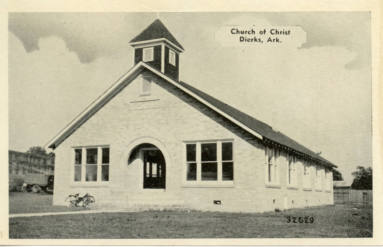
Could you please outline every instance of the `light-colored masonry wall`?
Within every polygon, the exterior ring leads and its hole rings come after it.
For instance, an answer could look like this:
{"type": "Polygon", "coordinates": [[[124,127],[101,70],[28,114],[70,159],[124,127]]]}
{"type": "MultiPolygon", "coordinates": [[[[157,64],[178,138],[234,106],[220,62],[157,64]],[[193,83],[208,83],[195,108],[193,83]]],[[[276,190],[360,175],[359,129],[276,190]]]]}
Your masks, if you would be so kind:
{"type": "Polygon", "coordinates": [[[270,187],[265,185],[265,154],[264,147],[253,138],[213,112],[161,79],[152,77],[151,96],[140,96],[141,89],[142,75],[140,75],[62,143],[56,150],[56,158],[54,196],[54,205],[64,205],[66,197],[72,193],[83,193],[87,192],[95,196],[97,205],[107,205],[115,207],[157,205],[164,207],[183,207],[204,210],[259,212],[290,207],[302,207],[308,205],[331,204],[333,198],[331,182],[331,191],[303,191],[300,180],[297,189],[286,189],[286,167],[280,165],[280,187],[270,187]],[[192,187],[184,184],[185,170],[184,141],[220,140],[229,139],[233,140],[234,169],[234,184],[217,187],[213,185],[205,185],[201,187],[192,187]],[[73,147],[95,145],[110,145],[110,181],[102,183],[77,183],[73,181],[74,153],[73,147]],[[129,153],[133,147],[142,142],[150,142],[160,148],[166,158],[166,189],[143,189],[143,176],[142,161],[138,159],[128,165],[128,159],[129,153]],[[213,200],[221,200],[221,205],[214,204],[213,200]]]}

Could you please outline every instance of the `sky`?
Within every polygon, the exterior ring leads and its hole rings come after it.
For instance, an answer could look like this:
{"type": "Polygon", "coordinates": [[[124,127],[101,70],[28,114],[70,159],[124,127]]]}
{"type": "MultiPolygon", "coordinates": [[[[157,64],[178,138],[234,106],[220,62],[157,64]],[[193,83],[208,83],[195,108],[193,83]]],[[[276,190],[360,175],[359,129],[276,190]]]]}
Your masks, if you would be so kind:
{"type": "Polygon", "coordinates": [[[133,50],[128,42],[158,17],[185,48],[180,58],[180,79],[247,113],[289,136],[337,165],[345,180],[351,183],[352,179],[351,173],[358,166],[372,166],[371,119],[371,86],[370,15],[366,12],[361,12],[233,13],[13,13],[9,14],[9,76],[9,149],[25,151],[32,146],[43,146],[92,101],[133,66],[133,50]],[[257,29],[277,27],[293,31],[281,44],[244,44],[229,40],[234,37],[224,30],[235,26],[239,28],[253,27],[257,29]]]}

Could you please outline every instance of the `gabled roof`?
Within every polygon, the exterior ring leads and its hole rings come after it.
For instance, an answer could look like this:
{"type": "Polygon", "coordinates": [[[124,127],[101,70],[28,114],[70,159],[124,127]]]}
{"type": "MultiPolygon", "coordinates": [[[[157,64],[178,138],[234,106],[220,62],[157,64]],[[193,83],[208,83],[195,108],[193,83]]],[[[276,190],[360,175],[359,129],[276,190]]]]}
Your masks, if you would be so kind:
{"type": "Polygon", "coordinates": [[[139,62],[98,98],[81,113],[46,145],[50,148],[55,148],[74,132],[78,128],[84,123],[118,93],[144,69],[150,71],[197,100],[211,109],[221,115],[241,128],[245,130],[257,138],[267,142],[275,143],[301,154],[309,157],[328,167],[337,167],[322,157],[280,132],[274,131],[271,126],[248,115],[199,90],[184,82],[177,82],[144,62],[139,62]]]}
{"type": "Polygon", "coordinates": [[[256,132],[260,134],[262,137],[294,150],[318,160],[332,166],[337,167],[330,162],[314,152],[290,138],[282,133],[278,131],[273,130],[272,127],[265,123],[254,118],[219,100],[199,90],[184,82],[179,82],[182,86],[188,89],[218,108],[227,114],[233,117],[237,120],[256,132]]]}
{"type": "Polygon", "coordinates": [[[169,31],[162,22],[158,19],[157,19],[145,29],[143,31],[130,41],[130,43],[132,43],[151,40],[162,39],[162,38],[166,39],[170,41],[179,47],[183,50],[185,49],[182,46],[169,31]]]}

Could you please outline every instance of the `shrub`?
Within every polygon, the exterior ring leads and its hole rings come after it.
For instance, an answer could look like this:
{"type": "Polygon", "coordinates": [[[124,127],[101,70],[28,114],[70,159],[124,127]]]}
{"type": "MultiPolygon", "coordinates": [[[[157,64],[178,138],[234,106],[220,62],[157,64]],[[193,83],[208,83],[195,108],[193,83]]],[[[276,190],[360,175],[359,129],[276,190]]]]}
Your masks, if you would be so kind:
{"type": "Polygon", "coordinates": [[[14,192],[21,191],[24,182],[24,178],[21,176],[10,176],[9,179],[9,190],[10,192],[14,192]]]}

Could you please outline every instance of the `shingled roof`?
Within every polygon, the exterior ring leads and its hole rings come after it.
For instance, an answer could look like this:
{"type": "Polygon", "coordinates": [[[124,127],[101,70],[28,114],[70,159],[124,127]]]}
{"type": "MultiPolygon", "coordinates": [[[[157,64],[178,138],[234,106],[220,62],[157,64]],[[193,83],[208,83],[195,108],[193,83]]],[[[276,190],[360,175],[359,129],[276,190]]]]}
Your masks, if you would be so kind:
{"type": "Polygon", "coordinates": [[[280,145],[292,151],[315,160],[323,165],[331,168],[336,166],[319,155],[280,132],[273,130],[271,126],[263,122],[258,120],[251,116],[201,91],[182,81],[175,81],[151,66],[141,61],[137,64],[99,97],[91,104],[70,123],[55,137],[46,145],[50,148],[55,148],[61,143],[101,108],[111,99],[117,94],[144,69],[149,70],[171,84],[177,87],[204,104],[225,117],[242,128],[246,129],[250,133],[256,135],[256,137],[261,138],[265,144],[272,143],[280,145]]]}
{"type": "Polygon", "coordinates": [[[158,19],[157,19],[145,29],[143,31],[130,41],[130,43],[145,41],[164,38],[170,41],[179,47],[183,50],[185,49],[182,46],[169,31],[162,22],[158,19]]]}
{"type": "Polygon", "coordinates": [[[319,161],[327,166],[332,167],[336,167],[336,166],[316,153],[295,141],[282,133],[278,131],[273,130],[273,128],[267,124],[245,113],[240,111],[233,107],[203,92],[199,90],[184,82],[179,82],[181,85],[191,91],[211,104],[222,111],[231,116],[249,128],[263,136],[267,141],[267,139],[271,141],[292,149],[304,155],[307,155],[314,159],[319,161]]]}

